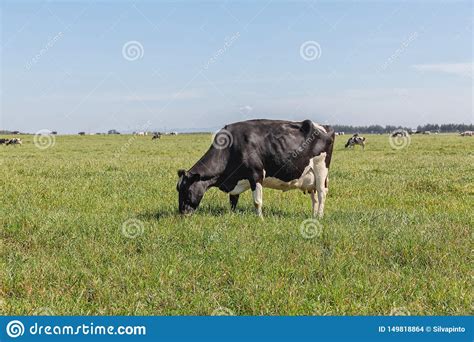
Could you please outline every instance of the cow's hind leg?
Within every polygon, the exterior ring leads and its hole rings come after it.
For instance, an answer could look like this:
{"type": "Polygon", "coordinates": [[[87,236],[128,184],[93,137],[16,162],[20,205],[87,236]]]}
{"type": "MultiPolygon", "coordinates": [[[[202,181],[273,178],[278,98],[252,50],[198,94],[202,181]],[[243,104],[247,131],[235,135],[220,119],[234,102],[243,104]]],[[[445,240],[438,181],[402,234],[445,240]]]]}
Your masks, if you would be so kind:
{"type": "Polygon", "coordinates": [[[264,176],[263,173],[255,172],[252,178],[253,179],[249,179],[250,187],[252,191],[253,199],[256,212],[259,217],[263,218],[262,210],[263,202],[263,188],[262,184],[264,176]]]}
{"type": "Polygon", "coordinates": [[[263,188],[261,183],[256,183],[255,188],[255,190],[252,190],[252,192],[254,203],[255,209],[256,207],[256,212],[259,217],[263,218],[262,210],[263,202],[263,188]]]}
{"type": "Polygon", "coordinates": [[[324,212],[324,208],[327,191],[327,185],[328,169],[326,166],[324,159],[321,159],[314,165],[316,189],[318,197],[318,205],[317,216],[323,217],[324,212]]]}
{"type": "Polygon", "coordinates": [[[312,209],[312,217],[314,218],[316,217],[317,209],[317,205],[318,201],[317,201],[315,189],[311,191],[312,209]]]}
{"type": "Polygon", "coordinates": [[[229,195],[229,201],[231,206],[231,210],[234,211],[236,210],[236,207],[238,203],[239,197],[239,195],[229,195]]]}

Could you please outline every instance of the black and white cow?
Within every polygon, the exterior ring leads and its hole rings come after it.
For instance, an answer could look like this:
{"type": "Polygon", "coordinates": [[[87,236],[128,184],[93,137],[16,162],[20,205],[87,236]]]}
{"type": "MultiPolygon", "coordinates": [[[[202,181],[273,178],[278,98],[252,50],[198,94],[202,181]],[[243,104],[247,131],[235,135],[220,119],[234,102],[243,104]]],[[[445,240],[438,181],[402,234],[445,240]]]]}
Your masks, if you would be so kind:
{"type": "Polygon", "coordinates": [[[231,209],[235,209],[241,192],[251,189],[254,203],[258,215],[262,217],[262,205],[263,187],[283,190],[300,189],[311,194],[313,215],[323,216],[325,200],[328,190],[328,174],[333,148],[335,133],[331,127],[319,125],[309,120],[298,122],[262,119],[239,122],[227,125],[215,135],[211,147],[191,169],[178,171],[179,180],[177,186],[179,194],[179,212],[188,215],[198,208],[205,192],[213,186],[229,194],[231,209]]]}
{"type": "Polygon", "coordinates": [[[359,136],[357,133],[352,136],[352,137],[348,139],[347,143],[345,144],[345,148],[352,147],[356,146],[354,145],[358,145],[362,146],[363,149],[365,149],[365,137],[359,136]]]}
{"type": "Polygon", "coordinates": [[[12,138],[14,139],[9,139],[6,143],[6,145],[20,145],[21,147],[22,143],[22,142],[20,138],[12,138]]]}
{"type": "Polygon", "coordinates": [[[9,141],[9,139],[5,138],[0,138],[0,145],[5,144],[7,144],[9,141]]]}
{"type": "Polygon", "coordinates": [[[404,137],[408,136],[408,132],[404,130],[397,130],[393,132],[392,131],[391,137],[404,137]]]}

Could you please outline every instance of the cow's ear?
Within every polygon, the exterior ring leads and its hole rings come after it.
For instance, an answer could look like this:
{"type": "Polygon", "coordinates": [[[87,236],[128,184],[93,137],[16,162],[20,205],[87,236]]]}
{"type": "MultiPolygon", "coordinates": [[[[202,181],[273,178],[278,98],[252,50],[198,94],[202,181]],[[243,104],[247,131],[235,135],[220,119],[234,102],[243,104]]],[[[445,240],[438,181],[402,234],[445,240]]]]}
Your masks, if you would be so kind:
{"type": "Polygon", "coordinates": [[[185,175],[186,174],[186,170],[182,169],[179,169],[177,172],[178,176],[181,177],[185,175]]]}

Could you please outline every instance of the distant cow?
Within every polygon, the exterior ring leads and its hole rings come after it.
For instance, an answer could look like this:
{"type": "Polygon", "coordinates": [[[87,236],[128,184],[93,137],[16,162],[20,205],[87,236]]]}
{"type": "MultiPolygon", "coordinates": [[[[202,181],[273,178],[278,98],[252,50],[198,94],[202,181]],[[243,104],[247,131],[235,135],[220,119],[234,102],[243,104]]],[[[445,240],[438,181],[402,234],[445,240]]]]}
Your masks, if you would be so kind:
{"type": "Polygon", "coordinates": [[[85,135],[85,132],[79,132],[78,135],[82,135],[81,136],[85,135]]]}
{"type": "Polygon", "coordinates": [[[6,145],[22,145],[22,142],[20,138],[12,138],[14,139],[9,139],[6,143],[6,145]]]}
{"type": "Polygon", "coordinates": [[[152,137],[152,140],[159,139],[161,139],[161,134],[159,133],[154,133],[152,137]]]}
{"type": "Polygon", "coordinates": [[[430,135],[431,133],[431,131],[424,131],[423,134],[430,135]]]}
{"type": "Polygon", "coordinates": [[[403,137],[408,136],[408,132],[404,130],[397,130],[399,131],[394,131],[391,135],[391,137],[403,137]]]}
{"type": "Polygon", "coordinates": [[[236,208],[240,194],[247,190],[252,189],[253,201],[258,215],[262,216],[263,186],[284,191],[298,189],[311,194],[313,215],[323,216],[325,199],[328,191],[328,172],[332,154],[335,132],[331,127],[319,125],[309,120],[298,122],[278,120],[250,120],[227,125],[215,135],[213,143],[209,149],[191,169],[178,171],[179,180],[177,185],[179,209],[180,214],[191,214],[197,209],[206,191],[213,186],[229,194],[231,209],[236,208]]]}
{"type": "Polygon", "coordinates": [[[365,149],[365,137],[359,136],[357,133],[352,136],[352,137],[348,139],[347,143],[345,144],[345,148],[352,148],[356,145],[358,145],[362,146],[363,149],[365,149]]]}
{"type": "Polygon", "coordinates": [[[472,131],[466,131],[459,134],[462,136],[474,136],[474,132],[472,131]]]}

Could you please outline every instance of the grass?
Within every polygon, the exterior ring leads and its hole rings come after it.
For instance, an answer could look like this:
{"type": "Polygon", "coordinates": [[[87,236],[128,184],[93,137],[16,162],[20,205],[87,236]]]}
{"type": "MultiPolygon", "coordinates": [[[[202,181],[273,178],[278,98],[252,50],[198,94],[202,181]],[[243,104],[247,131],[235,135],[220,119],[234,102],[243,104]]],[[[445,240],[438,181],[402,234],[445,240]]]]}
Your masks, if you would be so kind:
{"type": "Polygon", "coordinates": [[[199,211],[191,217],[182,218],[177,215],[176,169],[190,167],[210,146],[210,135],[190,135],[168,136],[153,142],[150,137],[122,136],[58,136],[53,147],[42,150],[34,146],[32,136],[26,136],[22,147],[0,146],[2,164],[0,220],[0,314],[119,315],[207,315],[223,311],[243,315],[385,315],[402,311],[415,315],[465,315],[473,313],[472,250],[474,193],[473,138],[448,135],[412,136],[410,146],[393,151],[386,136],[369,135],[366,150],[344,150],[346,137],[337,137],[330,173],[330,189],[320,234],[309,240],[300,234],[301,223],[310,217],[311,198],[298,191],[282,192],[264,189],[264,222],[255,217],[250,193],[242,194],[237,212],[230,213],[227,195],[214,189],[206,193],[199,211]]]}

